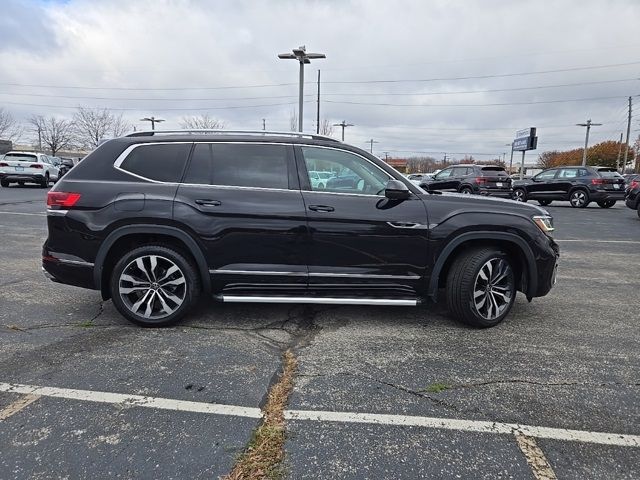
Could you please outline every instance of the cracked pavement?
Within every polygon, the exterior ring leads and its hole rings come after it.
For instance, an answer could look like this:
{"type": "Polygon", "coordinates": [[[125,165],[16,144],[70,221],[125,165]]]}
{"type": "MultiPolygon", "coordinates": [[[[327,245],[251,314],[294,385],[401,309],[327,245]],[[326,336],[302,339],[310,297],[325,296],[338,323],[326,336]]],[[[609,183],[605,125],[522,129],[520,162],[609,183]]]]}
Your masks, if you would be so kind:
{"type": "MultiPolygon", "coordinates": [[[[375,413],[489,421],[640,435],[640,309],[639,244],[561,242],[565,239],[640,240],[640,222],[634,212],[618,205],[607,211],[596,207],[575,211],[561,202],[548,208],[555,218],[562,254],[558,284],[549,296],[528,303],[520,294],[510,318],[496,328],[476,331],[453,322],[442,305],[413,308],[336,306],[204,304],[184,323],[168,329],[140,329],[120,318],[110,301],[102,302],[98,293],[52,283],[40,273],[40,247],[46,235],[44,216],[0,214],[0,381],[111,392],[260,408],[280,365],[281,351],[292,346],[300,366],[288,407],[292,409],[375,413]]],[[[255,419],[126,407],[43,397],[0,423],[0,478],[77,477],[106,478],[215,478],[228,472],[259,422],[255,419]]],[[[288,422],[285,469],[290,478],[534,478],[531,470],[512,436],[383,425],[328,423],[295,420],[288,422]]],[[[640,478],[640,449],[538,439],[539,445],[559,478],[640,478]]],[[[0,189],[0,212],[43,214],[44,189],[0,189]]],[[[0,392],[0,410],[15,400],[16,395],[0,392]]]]}

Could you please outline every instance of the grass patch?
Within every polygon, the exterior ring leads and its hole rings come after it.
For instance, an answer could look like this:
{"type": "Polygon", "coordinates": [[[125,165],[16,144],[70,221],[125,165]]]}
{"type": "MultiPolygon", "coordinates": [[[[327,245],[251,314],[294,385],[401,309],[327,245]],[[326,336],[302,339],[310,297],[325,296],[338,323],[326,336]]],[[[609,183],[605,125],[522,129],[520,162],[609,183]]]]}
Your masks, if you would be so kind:
{"type": "Polygon", "coordinates": [[[448,385],[443,383],[437,382],[430,385],[421,391],[431,393],[438,393],[442,392],[451,388],[452,387],[448,385]]]}
{"type": "Polygon", "coordinates": [[[260,480],[264,479],[273,480],[282,478],[284,472],[281,464],[284,457],[284,447],[286,436],[284,417],[284,410],[287,405],[290,394],[293,388],[293,381],[297,368],[297,361],[292,351],[288,350],[283,355],[283,370],[277,382],[271,388],[268,394],[267,402],[263,410],[264,415],[261,425],[254,431],[245,451],[239,456],[230,474],[226,476],[225,480],[260,480]]]}

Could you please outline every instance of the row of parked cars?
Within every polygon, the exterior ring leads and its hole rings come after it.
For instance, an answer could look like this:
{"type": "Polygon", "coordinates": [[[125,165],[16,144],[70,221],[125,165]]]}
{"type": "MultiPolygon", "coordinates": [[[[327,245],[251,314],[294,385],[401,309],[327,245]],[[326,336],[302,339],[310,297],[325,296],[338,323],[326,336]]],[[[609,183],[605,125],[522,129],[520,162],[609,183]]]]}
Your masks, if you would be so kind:
{"type": "Polygon", "coordinates": [[[495,165],[454,165],[446,168],[434,175],[424,174],[412,174],[408,178],[427,191],[446,191],[464,194],[475,194],[507,198],[522,202],[535,199],[540,205],[545,206],[555,201],[569,201],[573,208],[586,208],[591,202],[595,202],[602,208],[610,208],[618,201],[624,201],[629,194],[631,179],[627,182],[625,178],[617,172],[615,168],[594,166],[567,166],[547,169],[528,179],[514,180],[503,167],[495,165]]]}
{"type": "Polygon", "coordinates": [[[16,183],[21,186],[27,183],[34,183],[39,185],[44,188],[47,188],[51,182],[56,182],[66,174],[78,161],[70,158],[62,158],[41,153],[35,152],[11,151],[0,157],[0,185],[3,187],[9,187],[12,183],[16,183]]]}

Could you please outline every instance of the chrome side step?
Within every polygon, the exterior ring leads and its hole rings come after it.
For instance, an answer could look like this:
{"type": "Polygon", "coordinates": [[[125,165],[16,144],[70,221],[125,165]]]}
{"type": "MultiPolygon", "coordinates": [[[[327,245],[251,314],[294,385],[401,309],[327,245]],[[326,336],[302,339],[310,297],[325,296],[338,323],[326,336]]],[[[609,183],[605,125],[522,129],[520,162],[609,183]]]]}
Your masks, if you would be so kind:
{"type": "Polygon", "coordinates": [[[347,298],[325,297],[303,297],[271,296],[244,296],[222,295],[221,300],[226,303],[257,303],[316,304],[343,305],[373,305],[396,306],[416,306],[420,302],[416,299],[392,299],[370,298],[347,298]]]}

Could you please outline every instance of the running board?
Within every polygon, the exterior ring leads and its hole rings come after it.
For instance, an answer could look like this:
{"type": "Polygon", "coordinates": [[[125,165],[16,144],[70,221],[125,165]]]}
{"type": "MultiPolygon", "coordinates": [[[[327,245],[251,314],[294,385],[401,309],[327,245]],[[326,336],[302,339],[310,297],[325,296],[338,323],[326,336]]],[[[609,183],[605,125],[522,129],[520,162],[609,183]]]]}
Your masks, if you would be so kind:
{"type": "Polygon", "coordinates": [[[243,296],[221,295],[221,300],[226,303],[260,303],[315,304],[346,305],[373,305],[396,306],[417,306],[420,302],[416,299],[391,299],[369,298],[347,298],[325,297],[297,297],[275,296],[243,296]]]}

